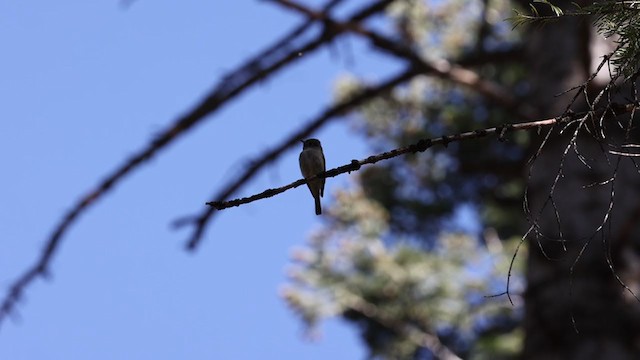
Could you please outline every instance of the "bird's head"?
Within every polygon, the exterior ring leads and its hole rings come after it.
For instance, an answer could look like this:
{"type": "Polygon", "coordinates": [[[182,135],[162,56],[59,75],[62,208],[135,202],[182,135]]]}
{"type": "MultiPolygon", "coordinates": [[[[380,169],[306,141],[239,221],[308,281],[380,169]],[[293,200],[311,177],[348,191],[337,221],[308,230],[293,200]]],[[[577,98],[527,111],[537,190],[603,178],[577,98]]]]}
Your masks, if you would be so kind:
{"type": "Polygon", "coordinates": [[[314,138],[310,138],[312,139],[302,140],[303,145],[303,149],[312,148],[321,148],[321,144],[319,140],[314,138]]]}

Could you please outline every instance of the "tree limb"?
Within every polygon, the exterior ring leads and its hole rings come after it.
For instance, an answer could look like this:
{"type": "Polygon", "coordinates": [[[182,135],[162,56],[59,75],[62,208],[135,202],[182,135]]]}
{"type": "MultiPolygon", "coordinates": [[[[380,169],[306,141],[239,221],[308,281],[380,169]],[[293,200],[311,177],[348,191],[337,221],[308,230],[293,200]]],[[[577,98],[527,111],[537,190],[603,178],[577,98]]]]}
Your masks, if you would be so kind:
{"type": "Polygon", "coordinates": [[[428,61],[400,42],[365,28],[359,23],[351,21],[340,22],[332,19],[326,14],[310,9],[291,0],[269,0],[286,8],[301,13],[308,18],[324,22],[326,26],[337,31],[346,31],[360,35],[369,41],[375,47],[385,52],[408,62],[413,66],[420,69],[424,74],[436,76],[470,88],[482,95],[490,101],[502,107],[518,118],[532,120],[537,116],[534,109],[513,96],[511,91],[494,82],[482,78],[475,72],[453,63],[445,59],[439,59],[435,61],[428,61]]]}
{"type": "MultiPolygon", "coordinates": [[[[39,276],[46,276],[51,261],[67,231],[89,207],[93,205],[128,175],[139,168],[145,162],[153,157],[161,150],[191,129],[256,83],[272,76],[279,70],[303,57],[299,55],[313,52],[339,35],[340,31],[323,32],[311,40],[297,46],[291,46],[309,26],[311,22],[307,21],[284,37],[221,78],[216,87],[195,107],[170,125],[141,150],[125,160],[123,164],[110,173],[94,188],[81,197],[60,220],[47,240],[40,255],[32,266],[27,268],[10,286],[0,306],[0,324],[12,311],[23,295],[25,288],[39,276]]],[[[350,19],[356,21],[360,21],[383,10],[392,0],[379,0],[355,12],[350,19]]],[[[332,0],[327,4],[327,8],[335,6],[339,1],[332,0]]]]}
{"type": "Polygon", "coordinates": [[[241,198],[228,201],[217,201],[207,202],[206,204],[217,210],[222,210],[228,208],[237,206],[258,200],[274,196],[290,189],[295,188],[317,178],[328,178],[337,176],[341,174],[359,170],[361,166],[372,164],[385,160],[410,153],[422,152],[435,145],[442,145],[446,146],[452,142],[463,141],[496,135],[501,140],[507,132],[536,129],[553,125],[560,122],[570,121],[570,118],[560,119],[554,118],[543,120],[514,124],[508,124],[496,127],[466,132],[454,135],[449,135],[431,139],[423,139],[411,145],[395,149],[379,154],[370,156],[361,160],[353,160],[349,163],[329,170],[312,178],[302,179],[281,187],[267,190],[249,197],[241,198]]]}
{"type": "MultiPolygon", "coordinates": [[[[446,135],[441,137],[422,139],[413,144],[375,155],[359,160],[353,160],[349,163],[326,171],[308,179],[300,179],[281,187],[269,189],[251,196],[227,201],[213,201],[205,203],[213,209],[221,210],[242,205],[273,196],[305,184],[309,181],[319,178],[328,178],[359,170],[361,166],[375,163],[410,153],[422,152],[435,145],[442,145],[446,147],[449,143],[469,140],[492,136],[496,136],[502,142],[507,132],[523,131],[543,128],[559,124],[566,124],[584,118],[586,112],[581,113],[569,113],[562,117],[546,119],[536,121],[508,124],[451,135],[446,135]]],[[[610,115],[618,115],[631,112],[640,105],[633,103],[627,104],[616,104],[610,115]]],[[[304,137],[294,136],[290,139],[294,145],[297,139],[304,137]]],[[[623,153],[627,156],[640,156],[640,154],[633,154],[623,153]]],[[[609,152],[616,154],[616,151],[610,150],[609,152]]]]}

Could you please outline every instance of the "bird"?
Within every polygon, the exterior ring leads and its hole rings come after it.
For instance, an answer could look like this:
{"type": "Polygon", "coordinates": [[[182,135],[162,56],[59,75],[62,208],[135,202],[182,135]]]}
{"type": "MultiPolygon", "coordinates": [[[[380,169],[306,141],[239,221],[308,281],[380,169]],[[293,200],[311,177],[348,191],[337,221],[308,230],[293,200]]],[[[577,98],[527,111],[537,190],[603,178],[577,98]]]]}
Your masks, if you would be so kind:
{"type": "MultiPolygon", "coordinates": [[[[299,157],[299,163],[301,172],[304,178],[308,179],[326,171],[325,159],[320,141],[314,138],[302,140],[303,145],[303,149],[299,157]]],[[[307,185],[315,201],[315,211],[316,215],[321,215],[322,212],[320,198],[324,195],[325,178],[319,178],[308,181],[307,185]]]]}

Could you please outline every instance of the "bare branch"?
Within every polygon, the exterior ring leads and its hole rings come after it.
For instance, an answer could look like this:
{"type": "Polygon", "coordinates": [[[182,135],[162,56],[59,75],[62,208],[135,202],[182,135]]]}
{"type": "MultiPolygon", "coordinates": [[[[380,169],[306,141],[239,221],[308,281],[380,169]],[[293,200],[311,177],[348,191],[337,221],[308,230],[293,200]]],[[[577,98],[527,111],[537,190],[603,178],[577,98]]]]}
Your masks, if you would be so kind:
{"type": "Polygon", "coordinates": [[[536,129],[553,125],[557,123],[571,121],[571,118],[563,118],[561,119],[554,118],[530,122],[506,125],[439,137],[434,139],[423,139],[411,145],[399,148],[360,160],[353,160],[348,164],[332,169],[309,179],[300,179],[290,184],[274,189],[268,189],[258,194],[248,197],[236,199],[228,201],[213,201],[206,204],[217,210],[220,210],[237,206],[273,196],[288,190],[302,185],[316,178],[325,178],[334,177],[344,173],[359,170],[362,165],[374,164],[380,161],[389,159],[409,153],[413,153],[422,152],[435,145],[442,145],[447,146],[449,143],[474,139],[496,135],[499,139],[503,138],[506,132],[536,129]]]}
{"type": "MultiPolygon", "coordinates": [[[[25,288],[39,276],[47,275],[49,265],[63,237],[69,229],[87,209],[127,176],[160,151],[196,125],[228,103],[256,83],[272,76],[279,70],[299,59],[301,54],[309,54],[339,35],[340,31],[324,31],[313,39],[299,46],[291,46],[309,26],[308,21],[237,68],[221,78],[217,86],[195,107],[170,125],[143,148],[110,173],[93,189],[80,198],[62,218],[48,238],[38,259],[21,275],[10,286],[0,307],[0,324],[12,311],[22,296],[25,288]]],[[[360,21],[383,10],[392,0],[379,0],[357,11],[350,19],[354,21],[360,21]]],[[[339,2],[334,0],[329,2],[327,8],[334,6],[339,2]]]]}
{"type": "MultiPolygon", "coordinates": [[[[411,68],[395,76],[375,87],[365,89],[349,99],[331,107],[326,110],[315,119],[311,121],[302,129],[292,134],[279,145],[267,152],[258,159],[250,162],[252,165],[246,169],[243,173],[221,190],[214,196],[215,202],[220,202],[224,201],[240,189],[245,184],[262,168],[276,159],[286,150],[293,146],[298,144],[300,139],[303,139],[324,125],[328,120],[351,110],[369,100],[416,76],[419,72],[418,70],[411,68]]],[[[214,213],[215,207],[210,207],[199,215],[192,218],[189,222],[194,223],[195,228],[187,244],[187,249],[194,250],[199,244],[202,238],[204,230],[214,213]]],[[[188,222],[181,221],[175,225],[181,226],[188,222]]],[[[291,187],[299,186],[299,184],[291,187]]]]}
{"type": "MultiPolygon", "coordinates": [[[[500,141],[504,141],[504,137],[507,132],[521,131],[544,128],[558,124],[566,124],[584,118],[587,113],[569,113],[562,117],[554,118],[535,121],[504,125],[435,138],[422,139],[411,145],[399,148],[360,160],[353,160],[349,163],[329,170],[310,179],[301,179],[281,187],[269,189],[251,196],[227,201],[219,200],[206,202],[211,208],[208,212],[230,208],[253,202],[261,199],[268,198],[305,184],[309,181],[318,178],[328,178],[359,170],[361,166],[375,163],[410,153],[422,152],[435,145],[442,145],[447,146],[449,143],[474,139],[491,136],[497,136],[500,141]]],[[[263,157],[252,162],[256,166],[261,167],[272,161],[283,151],[296,144],[298,140],[311,133],[311,131],[305,131],[293,135],[281,145],[263,157]]],[[[615,114],[634,111],[636,104],[615,105],[615,114]]],[[[312,127],[319,121],[326,122],[325,113],[311,123],[312,127]]],[[[231,184],[238,185],[238,179],[231,184]]],[[[403,73],[404,77],[411,74],[403,73]]],[[[246,171],[254,172],[253,168],[246,171]]],[[[344,106],[343,103],[337,106],[344,106]]]]}
{"type": "Polygon", "coordinates": [[[421,70],[424,74],[436,76],[470,88],[482,95],[492,102],[504,108],[520,119],[533,120],[536,116],[536,112],[529,106],[513,96],[512,92],[502,87],[498,84],[481,78],[476,72],[450,62],[445,59],[429,62],[400,42],[389,38],[365,28],[360,24],[352,21],[340,22],[332,19],[324,13],[312,10],[291,0],[268,0],[303,14],[309,18],[324,22],[326,26],[339,31],[348,31],[362,36],[378,49],[408,62],[413,66],[421,70]]]}

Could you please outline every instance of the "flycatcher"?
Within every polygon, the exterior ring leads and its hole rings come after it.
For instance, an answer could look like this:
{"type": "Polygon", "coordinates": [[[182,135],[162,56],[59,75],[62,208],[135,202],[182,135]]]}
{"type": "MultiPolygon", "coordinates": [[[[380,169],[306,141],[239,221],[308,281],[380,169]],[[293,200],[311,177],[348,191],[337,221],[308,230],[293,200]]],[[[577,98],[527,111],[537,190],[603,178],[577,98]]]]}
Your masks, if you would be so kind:
{"type": "MultiPolygon", "coordinates": [[[[325,160],[320,141],[317,139],[302,140],[303,145],[303,149],[299,157],[299,163],[301,172],[304,178],[307,179],[326,171],[325,160]]],[[[307,184],[315,201],[315,211],[316,215],[320,215],[322,211],[320,199],[323,196],[325,183],[325,178],[320,178],[309,181],[307,184]]]]}

